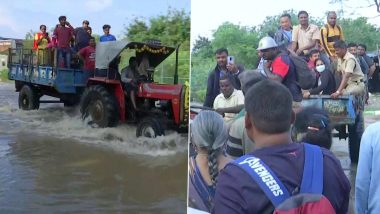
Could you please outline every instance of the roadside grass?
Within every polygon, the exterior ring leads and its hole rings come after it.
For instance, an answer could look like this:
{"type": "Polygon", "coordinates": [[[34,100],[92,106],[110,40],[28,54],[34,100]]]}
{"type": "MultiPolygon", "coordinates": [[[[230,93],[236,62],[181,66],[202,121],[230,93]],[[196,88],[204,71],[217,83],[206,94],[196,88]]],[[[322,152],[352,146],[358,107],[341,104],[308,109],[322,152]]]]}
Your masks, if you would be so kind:
{"type": "Polygon", "coordinates": [[[366,105],[365,107],[365,111],[370,112],[376,111],[380,111],[380,94],[372,94],[369,98],[369,105],[366,105]]]}
{"type": "Polygon", "coordinates": [[[10,82],[10,80],[8,78],[8,70],[6,69],[2,69],[4,70],[0,70],[0,82],[10,82]]]}

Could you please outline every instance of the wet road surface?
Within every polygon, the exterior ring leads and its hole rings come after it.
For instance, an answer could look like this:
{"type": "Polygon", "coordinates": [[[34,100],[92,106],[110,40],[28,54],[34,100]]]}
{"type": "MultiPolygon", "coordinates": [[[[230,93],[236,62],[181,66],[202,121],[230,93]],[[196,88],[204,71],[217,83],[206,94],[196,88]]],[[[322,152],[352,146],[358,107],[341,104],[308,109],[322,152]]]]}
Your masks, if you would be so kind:
{"type": "Polygon", "coordinates": [[[41,104],[41,109],[34,111],[24,111],[18,110],[18,93],[14,92],[14,85],[10,83],[0,83],[0,213],[71,213],[75,212],[98,213],[186,213],[187,161],[187,135],[181,135],[174,132],[154,140],[145,138],[135,138],[135,128],[128,125],[122,125],[115,128],[96,129],[90,127],[80,119],[78,109],[72,108],[64,108],[62,104],[41,104]]]}

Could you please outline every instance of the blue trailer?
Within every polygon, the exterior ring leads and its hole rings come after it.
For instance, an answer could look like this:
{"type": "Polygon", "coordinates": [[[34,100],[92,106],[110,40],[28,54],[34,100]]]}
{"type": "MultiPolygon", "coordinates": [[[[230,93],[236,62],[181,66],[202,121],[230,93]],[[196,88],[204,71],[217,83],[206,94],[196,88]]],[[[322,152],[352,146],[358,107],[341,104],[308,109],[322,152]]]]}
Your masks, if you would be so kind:
{"type": "MultiPolygon", "coordinates": [[[[80,109],[83,119],[88,118],[92,125],[100,127],[112,127],[124,122],[136,124],[136,136],[156,137],[164,134],[166,129],[171,129],[186,133],[188,129],[188,118],[189,92],[187,84],[178,84],[178,51],[179,45],[175,47],[161,45],[159,41],[154,40],[146,42],[130,42],[123,40],[99,43],[96,46],[95,68],[94,75],[89,72],[74,68],[70,69],[58,67],[57,58],[55,52],[49,49],[35,51],[28,49],[9,49],[8,78],[15,81],[16,92],[19,92],[19,109],[28,110],[38,109],[41,103],[61,102],[66,106],[72,106],[80,103],[80,109]],[[133,50],[136,60],[141,64],[145,58],[148,66],[144,70],[146,74],[143,79],[136,79],[137,90],[136,95],[136,103],[138,110],[133,109],[130,99],[130,94],[125,92],[125,85],[122,84],[118,68],[122,50],[133,50]],[[154,81],[154,71],[159,64],[169,57],[172,53],[176,53],[176,60],[173,84],[161,84],[154,81]],[[59,98],[59,100],[40,100],[43,95],[59,98]]],[[[75,62],[73,65],[79,66],[75,62]]]]}
{"type": "MultiPolygon", "coordinates": [[[[9,69],[8,78],[15,81],[16,92],[19,92],[19,109],[28,110],[38,109],[41,103],[62,102],[66,106],[70,106],[79,103],[80,97],[86,86],[86,77],[81,69],[74,69],[60,68],[57,66],[56,57],[52,57],[49,63],[45,64],[39,64],[35,52],[29,49],[17,49],[9,49],[9,60],[8,65],[9,69]],[[39,100],[43,94],[61,99],[59,101],[39,100]]],[[[50,50],[46,50],[45,53],[50,54],[50,50]]]]}
{"type": "Polygon", "coordinates": [[[305,107],[311,106],[323,109],[329,114],[330,120],[333,126],[337,132],[333,136],[343,140],[348,138],[349,146],[349,152],[351,161],[357,163],[359,154],[360,145],[361,137],[364,131],[364,119],[363,115],[364,105],[364,101],[363,97],[347,96],[349,95],[342,96],[337,99],[333,99],[328,95],[311,95],[310,98],[302,100],[302,106],[305,107]]]}

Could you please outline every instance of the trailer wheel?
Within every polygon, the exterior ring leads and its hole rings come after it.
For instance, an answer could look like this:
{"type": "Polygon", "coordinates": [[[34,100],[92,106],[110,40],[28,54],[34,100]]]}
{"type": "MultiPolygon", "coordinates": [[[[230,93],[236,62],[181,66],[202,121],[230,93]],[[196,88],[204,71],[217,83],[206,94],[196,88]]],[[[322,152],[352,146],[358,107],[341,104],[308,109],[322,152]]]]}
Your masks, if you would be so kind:
{"type": "Polygon", "coordinates": [[[82,119],[90,118],[89,124],[95,124],[100,127],[113,127],[117,125],[119,120],[118,104],[113,94],[110,93],[104,86],[100,85],[94,85],[86,89],[82,96],[81,102],[81,106],[80,110],[82,114],[82,119]]]}
{"type": "Polygon", "coordinates": [[[349,136],[349,150],[350,158],[352,163],[356,163],[358,162],[360,146],[361,138],[364,131],[364,126],[363,113],[361,112],[356,116],[355,123],[351,125],[348,126],[349,136]]]}
{"type": "Polygon", "coordinates": [[[136,131],[136,137],[145,136],[143,137],[155,138],[158,136],[164,135],[164,128],[161,124],[156,118],[151,117],[147,117],[142,120],[142,121],[138,123],[136,131]]]}
{"type": "Polygon", "coordinates": [[[39,101],[39,97],[36,90],[31,86],[27,85],[23,85],[19,93],[18,104],[19,104],[19,108],[23,110],[31,110],[38,109],[40,104],[39,101]]]}

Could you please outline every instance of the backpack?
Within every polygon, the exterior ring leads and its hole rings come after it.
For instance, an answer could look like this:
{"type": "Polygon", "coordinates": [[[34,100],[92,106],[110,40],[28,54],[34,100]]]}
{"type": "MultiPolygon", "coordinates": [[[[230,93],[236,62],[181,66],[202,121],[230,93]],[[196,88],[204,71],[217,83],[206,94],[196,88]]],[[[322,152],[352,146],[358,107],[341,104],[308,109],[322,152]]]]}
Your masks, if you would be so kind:
{"type": "MultiPolygon", "coordinates": [[[[342,34],[341,31],[342,31],[340,26],[338,25],[335,26],[338,28],[339,34],[339,38],[342,38],[342,34]]],[[[326,32],[328,34],[326,34],[328,38],[329,32],[329,28],[327,24],[323,25],[325,26],[326,32]]]]}
{"type": "Polygon", "coordinates": [[[297,54],[290,53],[289,56],[291,61],[294,65],[296,73],[297,81],[297,83],[302,89],[307,90],[313,88],[315,84],[316,80],[316,73],[309,68],[307,63],[302,57],[295,55],[297,54]]]}
{"type": "Polygon", "coordinates": [[[258,158],[257,158],[252,155],[245,155],[234,161],[233,164],[243,169],[247,173],[249,174],[253,181],[257,183],[262,190],[275,207],[274,214],[310,214],[321,213],[325,214],[336,213],[335,210],[328,199],[322,194],[323,190],[323,155],[320,147],[313,145],[304,143],[304,150],[305,160],[302,180],[299,193],[294,195],[290,195],[287,189],[272,170],[263,162],[258,158]]]}
{"type": "Polygon", "coordinates": [[[290,39],[283,29],[282,30],[281,28],[277,30],[273,38],[279,47],[280,46],[287,48],[285,47],[290,44],[292,42],[292,38],[290,36],[290,39]]]}
{"type": "MultiPolygon", "coordinates": [[[[361,69],[363,73],[364,74],[368,74],[369,70],[369,66],[368,65],[362,56],[359,56],[358,59],[361,69]]],[[[356,67],[356,64],[355,65],[356,67]]]]}

